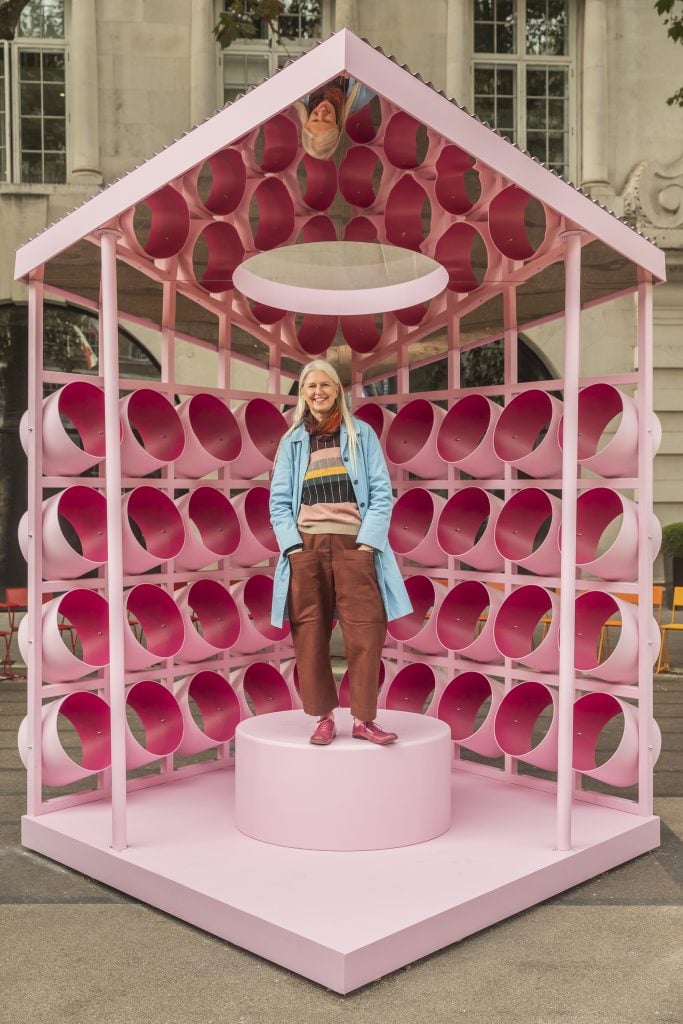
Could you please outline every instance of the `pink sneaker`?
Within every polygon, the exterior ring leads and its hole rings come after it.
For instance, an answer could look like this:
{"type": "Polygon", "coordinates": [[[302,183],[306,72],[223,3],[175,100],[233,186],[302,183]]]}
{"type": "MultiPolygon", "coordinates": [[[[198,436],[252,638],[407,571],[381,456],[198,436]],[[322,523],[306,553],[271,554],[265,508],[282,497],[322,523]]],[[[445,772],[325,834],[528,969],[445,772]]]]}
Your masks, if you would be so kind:
{"type": "Polygon", "coordinates": [[[396,733],[383,731],[375,722],[355,723],[352,732],[352,737],[367,740],[379,745],[387,745],[396,741],[398,737],[396,733]]]}
{"type": "Polygon", "coordinates": [[[336,729],[334,720],[329,718],[325,718],[318,721],[316,728],[310,738],[310,743],[316,745],[327,745],[331,743],[336,734],[336,729]]]}

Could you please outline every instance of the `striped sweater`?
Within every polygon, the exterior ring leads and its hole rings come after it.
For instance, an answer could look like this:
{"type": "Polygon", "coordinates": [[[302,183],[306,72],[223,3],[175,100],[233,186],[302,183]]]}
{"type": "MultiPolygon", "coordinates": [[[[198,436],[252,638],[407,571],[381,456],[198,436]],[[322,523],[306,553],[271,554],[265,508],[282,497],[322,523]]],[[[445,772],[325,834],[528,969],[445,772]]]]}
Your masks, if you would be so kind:
{"type": "Polygon", "coordinates": [[[309,464],[304,479],[301,507],[297,524],[301,532],[316,533],[343,533],[357,535],[361,520],[351,481],[341,455],[340,434],[338,430],[335,434],[311,435],[309,464]]]}

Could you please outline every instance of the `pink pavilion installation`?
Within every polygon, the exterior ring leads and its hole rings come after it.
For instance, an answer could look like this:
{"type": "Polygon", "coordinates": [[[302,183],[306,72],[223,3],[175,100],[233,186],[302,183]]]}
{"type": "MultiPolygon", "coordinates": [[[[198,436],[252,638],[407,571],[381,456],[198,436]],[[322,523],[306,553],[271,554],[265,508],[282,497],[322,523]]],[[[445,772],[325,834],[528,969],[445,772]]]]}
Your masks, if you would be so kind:
{"type": "Polygon", "coordinates": [[[345,993],[659,845],[659,823],[652,810],[652,775],[660,741],[652,710],[652,669],[660,643],[650,601],[659,534],[652,517],[652,459],[661,435],[652,411],[652,288],[665,277],[663,254],[643,236],[386,55],[344,29],[199,125],[20,248],[15,276],[29,285],[30,385],[22,438],[29,460],[29,497],[21,541],[28,563],[29,607],[19,636],[28,671],[28,707],[18,740],[29,783],[23,845],[327,986],[345,993]],[[370,841],[348,807],[329,820],[329,845],[307,840],[309,820],[292,836],[300,801],[326,754],[296,742],[295,724],[304,721],[288,629],[268,623],[276,548],[267,515],[268,475],[296,398],[293,386],[305,361],[322,353],[340,365],[353,406],[380,436],[397,496],[390,538],[414,599],[413,615],[390,624],[383,657],[379,707],[403,740],[387,751],[339,741],[321,773],[328,796],[341,775],[378,802],[370,841]],[[632,295],[637,369],[596,379],[581,374],[581,319],[591,308],[632,295]],[[99,316],[99,363],[88,375],[43,370],[43,303],[47,297],[72,303],[99,316]],[[362,82],[370,99],[348,117],[337,154],[321,161],[302,149],[296,102],[337,76],[362,82]],[[549,381],[519,381],[518,333],[546,323],[562,333],[562,373],[549,381]],[[161,352],[161,379],[142,383],[118,373],[118,323],[157,333],[161,352]],[[505,358],[502,383],[461,387],[461,353],[499,340],[505,358]],[[178,375],[178,350],[188,345],[214,353],[212,384],[178,375]],[[447,366],[445,387],[411,394],[411,373],[440,360],[447,366]],[[369,256],[368,272],[332,256],[333,284],[322,264],[344,243],[369,256]],[[376,253],[394,255],[404,277],[376,283],[376,253]],[[333,877],[331,913],[316,914],[316,892],[333,877]],[[304,281],[279,280],[269,267],[291,268],[301,258],[304,281]],[[428,727],[446,758],[421,753],[428,727]],[[236,386],[240,366],[253,371],[254,387],[236,386]],[[605,729],[619,735],[605,756],[605,729]],[[372,387],[393,377],[394,393],[372,387]]]}

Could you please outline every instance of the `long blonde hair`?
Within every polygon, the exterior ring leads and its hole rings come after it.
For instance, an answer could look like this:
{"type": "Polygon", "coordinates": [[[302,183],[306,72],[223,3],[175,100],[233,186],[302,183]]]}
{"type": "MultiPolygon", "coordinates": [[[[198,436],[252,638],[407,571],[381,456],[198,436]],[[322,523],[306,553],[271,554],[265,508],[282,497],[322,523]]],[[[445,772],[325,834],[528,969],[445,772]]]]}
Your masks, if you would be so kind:
{"type": "Polygon", "coordinates": [[[336,406],[339,410],[341,419],[345,426],[347,431],[351,464],[355,469],[358,438],[358,432],[346,400],[342,384],[335,367],[324,359],[315,359],[304,365],[299,378],[299,391],[297,404],[295,408],[291,426],[285,433],[280,443],[300,425],[304,419],[307,409],[303,388],[305,380],[310,372],[317,371],[325,373],[337,387],[336,406]]]}

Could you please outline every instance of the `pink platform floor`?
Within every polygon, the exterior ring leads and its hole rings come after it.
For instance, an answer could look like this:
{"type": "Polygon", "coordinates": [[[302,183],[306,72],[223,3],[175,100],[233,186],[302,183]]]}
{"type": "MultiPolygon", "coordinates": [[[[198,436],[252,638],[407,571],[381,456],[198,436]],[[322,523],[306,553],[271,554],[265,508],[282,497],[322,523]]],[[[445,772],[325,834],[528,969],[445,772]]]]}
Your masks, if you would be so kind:
{"type": "Polygon", "coordinates": [[[111,850],[111,806],[106,800],[21,819],[23,845],[340,993],[346,993],[659,845],[659,819],[580,802],[574,808],[572,853],[554,852],[555,800],[550,794],[458,771],[453,774],[453,821],[450,830],[435,840],[403,848],[368,852],[324,852],[284,848],[249,839],[234,827],[234,772],[230,768],[130,793],[128,798],[129,846],[122,854],[111,850]],[[332,893],[332,912],[322,916],[319,892],[332,893]]]}

